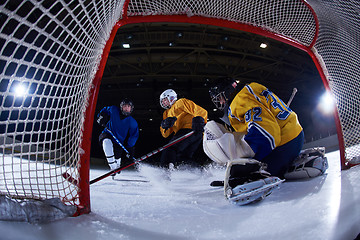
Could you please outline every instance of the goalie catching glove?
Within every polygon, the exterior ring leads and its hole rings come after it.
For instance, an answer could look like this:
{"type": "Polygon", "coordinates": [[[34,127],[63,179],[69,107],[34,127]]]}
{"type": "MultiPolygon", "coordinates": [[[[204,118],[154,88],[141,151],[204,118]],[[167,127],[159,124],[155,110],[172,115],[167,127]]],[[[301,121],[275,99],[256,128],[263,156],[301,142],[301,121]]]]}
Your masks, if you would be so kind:
{"type": "Polygon", "coordinates": [[[231,132],[226,130],[224,126],[214,121],[209,121],[204,128],[203,149],[207,156],[212,160],[220,164],[224,165],[230,160],[241,158],[252,158],[255,154],[251,148],[244,139],[244,134],[236,132],[231,132]]]}

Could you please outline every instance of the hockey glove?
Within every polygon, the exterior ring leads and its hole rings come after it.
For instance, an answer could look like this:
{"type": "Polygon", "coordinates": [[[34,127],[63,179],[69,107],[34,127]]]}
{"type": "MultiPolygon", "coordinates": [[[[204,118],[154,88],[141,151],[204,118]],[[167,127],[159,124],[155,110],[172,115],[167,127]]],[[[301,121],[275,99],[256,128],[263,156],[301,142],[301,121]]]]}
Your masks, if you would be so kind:
{"type": "Polygon", "coordinates": [[[132,147],[128,147],[128,153],[126,154],[126,158],[127,158],[131,160],[133,160],[134,156],[135,148],[134,146],[132,147]]]}
{"type": "Polygon", "coordinates": [[[199,116],[192,118],[192,130],[196,133],[200,133],[204,132],[204,128],[205,124],[204,118],[200,116],[199,116]]]}
{"type": "Polygon", "coordinates": [[[175,122],[178,119],[175,117],[169,117],[167,118],[163,120],[162,119],[161,126],[165,131],[173,126],[175,122]]]}
{"type": "Polygon", "coordinates": [[[100,126],[105,127],[106,127],[107,123],[110,119],[110,116],[107,114],[103,112],[100,112],[97,117],[97,122],[100,126]]]}

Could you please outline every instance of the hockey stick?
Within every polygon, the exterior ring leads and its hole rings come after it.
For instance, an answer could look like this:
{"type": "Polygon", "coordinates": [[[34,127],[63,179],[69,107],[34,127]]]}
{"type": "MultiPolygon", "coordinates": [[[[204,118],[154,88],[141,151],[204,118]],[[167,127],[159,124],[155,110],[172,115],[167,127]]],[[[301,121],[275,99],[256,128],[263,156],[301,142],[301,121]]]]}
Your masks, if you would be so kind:
{"type": "MultiPolygon", "coordinates": [[[[105,126],[105,130],[109,133],[120,147],[126,152],[127,156],[127,157],[131,155],[130,154],[129,152],[117,138],[112,132],[112,131],[105,126]]],[[[76,185],[78,185],[78,180],[71,176],[69,173],[65,172],[62,175],[65,179],[72,183],[76,185]]],[[[132,158],[135,162],[137,160],[132,156],[132,158]]],[[[129,167],[132,165],[127,166],[129,167]]]]}
{"type": "Polygon", "coordinates": [[[293,88],[292,94],[291,95],[288,101],[287,106],[289,107],[294,97],[297,92],[297,88],[293,88]]]}
{"type": "MultiPolygon", "coordinates": [[[[127,157],[132,155],[129,153],[129,152],[123,145],[115,136],[111,131],[111,130],[106,127],[105,126],[105,130],[111,135],[121,148],[125,151],[128,156],[127,157]]],[[[132,156],[132,158],[135,162],[137,160],[132,156]]]]}
{"type": "Polygon", "coordinates": [[[190,132],[178,138],[159,148],[137,159],[132,163],[128,165],[121,168],[115,169],[108,172],[90,181],[90,185],[103,179],[113,174],[123,170],[133,165],[146,159],[150,157],[179,142],[187,138],[193,134],[195,132],[193,131],[190,132]]]}

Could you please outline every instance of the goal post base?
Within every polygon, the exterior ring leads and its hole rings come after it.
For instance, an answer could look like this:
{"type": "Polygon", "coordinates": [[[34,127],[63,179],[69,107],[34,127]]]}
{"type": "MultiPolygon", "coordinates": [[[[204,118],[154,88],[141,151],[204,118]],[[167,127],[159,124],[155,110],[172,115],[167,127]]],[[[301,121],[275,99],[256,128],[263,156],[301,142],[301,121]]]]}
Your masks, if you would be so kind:
{"type": "Polygon", "coordinates": [[[25,199],[20,200],[16,199],[12,199],[8,196],[0,195],[0,220],[7,221],[13,221],[35,223],[42,223],[49,222],[62,219],[67,217],[71,217],[76,213],[77,207],[73,205],[64,205],[59,198],[55,198],[43,200],[25,199]]]}

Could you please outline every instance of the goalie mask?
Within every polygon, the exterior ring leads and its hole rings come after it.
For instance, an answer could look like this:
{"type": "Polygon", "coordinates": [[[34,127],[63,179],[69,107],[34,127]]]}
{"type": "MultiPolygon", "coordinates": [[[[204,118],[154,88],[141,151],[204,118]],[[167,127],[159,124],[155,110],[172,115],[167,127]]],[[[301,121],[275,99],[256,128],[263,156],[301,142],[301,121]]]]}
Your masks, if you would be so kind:
{"type": "Polygon", "coordinates": [[[127,98],[125,98],[125,99],[121,101],[120,106],[121,113],[125,116],[128,116],[133,112],[134,106],[133,102],[127,98]]]}
{"type": "Polygon", "coordinates": [[[237,86],[237,82],[234,79],[230,78],[221,78],[217,79],[213,87],[210,88],[209,93],[212,101],[215,105],[217,109],[221,110],[225,110],[224,109],[228,102],[232,97],[235,92],[237,86]]]}
{"type": "Polygon", "coordinates": [[[160,103],[161,107],[165,109],[169,109],[175,102],[177,99],[177,95],[175,91],[171,89],[168,89],[161,93],[160,98],[160,103]]]}

